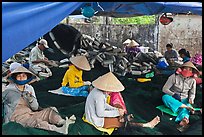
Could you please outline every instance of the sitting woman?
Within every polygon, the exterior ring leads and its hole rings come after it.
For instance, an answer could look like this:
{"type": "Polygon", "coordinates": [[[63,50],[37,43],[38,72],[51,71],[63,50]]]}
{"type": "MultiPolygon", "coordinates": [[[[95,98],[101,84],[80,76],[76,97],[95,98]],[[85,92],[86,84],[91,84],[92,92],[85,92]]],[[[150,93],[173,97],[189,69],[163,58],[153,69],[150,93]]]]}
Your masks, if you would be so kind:
{"type": "Polygon", "coordinates": [[[92,82],[93,86],[95,87],[89,94],[86,100],[85,107],[85,116],[88,121],[98,127],[109,128],[118,128],[124,126],[124,124],[127,120],[130,124],[131,125],[135,126],[150,127],[152,128],[159,123],[160,120],[158,116],[150,122],[146,123],[140,123],[132,122],[132,115],[127,115],[124,118],[126,111],[120,101],[116,101],[119,103],[115,103],[115,106],[111,106],[111,105],[107,103],[107,96],[114,92],[118,93],[124,90],[124,86],[122,84],[112,72],[109,72],[98,78],[92,82]]]}
{"type": "Polygon", "coordinates": [[[183,48],[178,51],[178,52],[180,56],[183,60],[182,59],[183,63],[190,61],[191,56],[190,55],[189,51],[187,51],[187,50],[183,48]]]}
{"type": "Polygon", "coordinates": [[[177,72],[171,75],[168,79],[163,87],[162,91],[167,94],[162,96],[162,99],[165,105],[166,106],[171,109],[174,113],[178,112],[178,116],[176,117],[175,122],[179,122],[180,127],[181,126],[185,126],[189,123],[189,119],[190,113],[194,113],[194,109],[192,106],[193,103],[194,105],[194,101],[196,92],[196,82],[194,78],[193,77],[193,73],[198,73],[198,69],[194,66],[192,62],[189,61],[189,62],[184,63],[177,71],[177,72]]]}
{"type": "Polygon", "coordinates": [[[130,61],[132,61],[135,56],[142,51],[140,49],[138,46],[140,45],[134,40],[131,40],[127,46],[126,44],[125,50],[127,54],[128,52],[127,57],[130,61]]]}
{"type": "Polygon", "coordinates": [[[57,109],[55,107],[51,107],[40,110],[39,111],[39,106],[35,93],[34,89],[31,85],[27,84],[35,80],[36,76],[31,72],[22,66],[18,66],[15,70],[8,74],[7,78],[10,82],[8,86],[6,88],[4,92],[2,92],[2,102],[4,109],[5,115],[4,122],[7,123],[11,121],[16,122],[26,127],[30,127],[37,128],[54,131],[64,134],[68,134],[68,127],[70,123],[74,123],[74,118],[73,120],[69,119],[66,116],[66,120],[61,117],[58,113],[57,109]],[[57,127],[60,126],[62,127],[57,127]]]}
{"type": "Polygon", "coordinates": [[[75,96],[88,96],[89,91],[89,87],[91,84],[91,82],[89,81],[83,81],[82,78],[83,70],[89,71],[91,69],[88,61],[86,57],[84,56],[77,56],[75,57],[71,57],[70,60],[72,64],[70,65],[68,70],[66,72],[63,78],[63,80],[61,84],[62,85],[62,89],[63,93],[68,94],[75,96]]]}

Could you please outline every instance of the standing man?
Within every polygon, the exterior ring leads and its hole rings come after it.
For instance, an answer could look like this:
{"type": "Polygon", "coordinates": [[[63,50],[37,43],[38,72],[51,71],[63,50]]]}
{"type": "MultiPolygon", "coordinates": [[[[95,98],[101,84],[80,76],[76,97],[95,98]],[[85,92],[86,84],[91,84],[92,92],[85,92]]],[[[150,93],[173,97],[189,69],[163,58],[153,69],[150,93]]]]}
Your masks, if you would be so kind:
{"type": "Polygon", "coordinates": [[[31,50],[29,58],[30,70],[36,74],[42,77],[47,77],[45,78],[52,76],[52,72],[51,71],[48,67],[47,65],[51,64],[50,63],[50,61],[45,56],[43,52],[46,48],[50,48],[49,47],[46,40],[45,39],[41,39],[35,47],[31,50]]]}

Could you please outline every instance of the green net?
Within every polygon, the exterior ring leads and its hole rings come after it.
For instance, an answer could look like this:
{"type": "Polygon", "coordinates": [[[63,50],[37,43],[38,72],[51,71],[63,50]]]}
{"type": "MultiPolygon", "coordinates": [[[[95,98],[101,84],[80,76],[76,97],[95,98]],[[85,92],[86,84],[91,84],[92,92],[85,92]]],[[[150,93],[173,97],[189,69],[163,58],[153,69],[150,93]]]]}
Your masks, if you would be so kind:
{"type": "MultiPolygon", "coordinates": [[[[161,121],[156,127],[152,129],[148,128],[136,127],[129,127],[129,126],[125,129],[119,129],[114,131],[111,135],[179,135],[183,134],[192,135],[202,135],[202,117],[197,115],[190,116],[190,127],[184,132],[180,133],[177,129],[177,125],[171,115],[166,114],[162,114],[156,107],[163,104],[161,98],[163,94],[162,91],[162,87],[166,81],[168,77],[164,75],[155,75],[150,82],[140,83],[136,81],[136,77],[118,77],[125,87],[125,90],[121,92],[122,95],[125,101],[128,112],[134,114],[134,121],[141,122],[147,122],[151,120],[156,116],[160,116],[161,121]]],[[[66,68],[52,68],[53,76],[49,78],[36,83],[32,84],[35,90],[40,106],[43,107],[55,106],[59,111],[62,117],[68,116],[69,117],[74,114],[77,119],[75,123],[69,126],[69,135],[106,135],[108,134],[98,131],[96,128],[89,124],[84,122],[82,119],[84,113],[84,109],[86,98],[84,97],[75,97],[52,94],[47,91],[57,89],[60,87],[63,76],[66,71],[66,68]]],[[[11,122],[2,125],[2,134],[7,135],[59,135],[59,133],[40,129],[32,128],[26,128],[16,123],[11,122]]],[[[83,79],[93,81],[99,76],[105,74],[108,70],[99,66],[95,68],[88,72],[84,72],[83,79]]],[[[199,103],[202,102],[202,87],[197,87],[196,99],[194,107],[198,107],[199,103]]]]}

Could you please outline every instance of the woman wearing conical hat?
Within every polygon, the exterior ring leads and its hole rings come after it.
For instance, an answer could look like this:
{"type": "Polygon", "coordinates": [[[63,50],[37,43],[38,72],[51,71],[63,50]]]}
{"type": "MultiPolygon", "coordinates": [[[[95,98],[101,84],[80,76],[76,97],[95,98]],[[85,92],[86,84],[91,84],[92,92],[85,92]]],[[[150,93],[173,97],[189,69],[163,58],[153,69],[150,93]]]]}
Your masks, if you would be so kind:
{"type": "Polygon", "coordinates": [[[132,41],[129,39],[125,40],[123,43],[123,47],[122,48],[125,53],[126,51],[126,46],[132,41]]]}
{"type": "Polygon", "coordinates": [[[122,84],[112,72],[109,72],[99,77],[91,83],[94,87],[94,88],[89,94],[86,100],[85,107],[85,117],[87,121],[93,124],[98,127],[109,128],[118,128],[124,126],[124,122],[128,121],[132,126],[150,127],[152,128],[157,124],[158,124],[160,120],[158,116],[156,117],[151,121],[147,123],[139,123],[131,121],[132,119],[132,114],[128,115],[125,115],[127,109],[123,107],[124,104],[123,99],[121,100],[122,95],[116,96],[117,93],[120,94],[120,92],[124,90],[124,86],[122,84]],[[117,103],[111,103],[111,105],[107,102],[107,98],[110,94],[110,99],[111,97],[111,93],[115,93],[114,98],[117,98],[117,103]]]}
{"type": "MultiPolygon", "coordinates": [[[[14,62],[10,64],[9,69],[7,73],[8,76],[9,74],[10,73],[16,69],[17,67],[22,66],[26,68],[28,68],[23,65],[25,64],[21,64],[17,62],[14,62]]],[[[34,80],[39,81],[40,79],[40,78],[36,76],[36,79],[31,81],[31,82],[28,83],[30,84],[34,82],[36,81],[34,80]]]]}
{"type": "Polygon", "coordinates": [[[89,87],[91,84],[91,82],[89,81],[83,81],[82,79],[83,71],[87,71],[91,70],[91,69],[90,65],[86,57],[81,55],[79,56],[71,57],[70,60],[72,64],[70,65],[63,78],[61,85],[62,85],[62,89],[63,93],[68,94],[74,96],[87,96],[89,92],[89,87]]]}
{"type": "Polygon", "coordinates": [[[22,66],[17,67],[17,68],[7,75],[7,78],[10,82],[8,86],[6,88],[4,92],[2,92],[2,102],[5,114],[4,118],[4,122],[7,123],[11,121],[14,122],[21,124],[22,126],[29,127],[37,128],[54,131],[64,134],[68,134],[68,126],[70,122],[71,119],[66,118],[66,120],[61,117],[58,113],[57,109],[54,107],[45,108],[41,110],[39,110],[39,106],[35,93],[34,88],[30,85],[28,83],[35,81],[36,77],[34,74],[22,66]],[[57,126],[62,126],[60,127],[57,126]]]}
{"type": "Polygon", "coordinates": [[[193,79],[193,75],[198,73],[198,69],[194,66],[192,62],[188,61],[189,62],[184,63],[181,67],[177,69],[176,73],[171,75],[168,79],[163,87],[162,91],[166,94],[164,95],[163,95],[162,99],[165,105],[171,109],[174,113],[178,112],[178,115],[175,120],[175,122],[178,122],[181,127],[185,126],[189,123],[189,119],[190,113],[194,113],[194,109],[192,106],[194,103],[196,91],[196,82],[194,78],[193,79]]]}
{"type": "Polygon", "coordinates": [[[142,51],[138,48],[139,44],[134,40],[131,40],[129,44],[127,45],[125,49],[128,54],[128,58],[130,59],[134,57],[140,52],[142,51]]]}

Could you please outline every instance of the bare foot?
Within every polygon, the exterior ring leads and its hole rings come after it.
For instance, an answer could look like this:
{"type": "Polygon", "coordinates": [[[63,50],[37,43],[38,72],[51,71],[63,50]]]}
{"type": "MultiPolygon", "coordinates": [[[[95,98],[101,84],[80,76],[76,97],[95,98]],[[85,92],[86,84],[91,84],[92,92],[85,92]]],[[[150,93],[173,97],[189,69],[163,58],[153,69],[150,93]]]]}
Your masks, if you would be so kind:
{"type": "Polygon", "coordinates": [[[189,119],[185,117],[184,117],[180,123],[178,124],[181,126],[185,126],[189,123],[189,119]]]}
{"type": "Polygon", "coordinates": [[[143,126],[144,127],[154,128],[160,121],[160,117],[158,116],[157,115],[154,119],[147,123],[144,123],[143,126]]]}

